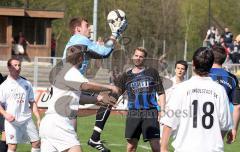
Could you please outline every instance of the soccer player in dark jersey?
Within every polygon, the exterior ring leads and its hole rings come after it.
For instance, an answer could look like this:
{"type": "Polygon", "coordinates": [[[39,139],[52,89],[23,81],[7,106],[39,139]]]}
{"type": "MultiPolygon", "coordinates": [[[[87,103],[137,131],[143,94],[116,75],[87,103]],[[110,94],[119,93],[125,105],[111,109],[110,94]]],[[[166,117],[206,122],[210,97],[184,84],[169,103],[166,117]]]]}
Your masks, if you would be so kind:
{"type": "Polygon", "coordinates": [[[115,85],[120,88],[120,92],[123,93],[126,91],[128,96],[128,112],[126,122],[125,138],[127,139],[127,152],[136,152],[138,142],[141,134],[143,135],[143,139],[145,142],[149,141],[153,152],[160,152],[160,143],[159,139],[160,137],[159,122],[158,120],[160,112],[159,107],[161,107],[161,110],[164,110],[165,102],[165,94],[160,76],[159,75],[158,71],[153,68],[149,68],[144,65],[144,60],[147,56],[146,49],[138,47],[140,48],[136,48],[133,57],[134,68],[124,73],[118,77],[115,81],[115,85]],[[159,100],[157,102],[156,93],[159,97],[159,100]]]}
{"type": "Polygon", "coordinates": [[[0,72],[0,85],[4,80],[4,78],[0,72]]]}
{"type": "Polygon", "coordinates": [[[228,133],[228,142],[231,143],[235,141],[237,134],[238,127],[239,123],[240,115],[240,97],[239,99],[240,94],[240,90],[238,80],[235,75],[227,71],[222,68],[222,64],[223,64],[226,58],[226,54],[224,48],[220,47],[215,47],[213,48],[214,58],[214,63],[210,72],[210,75],[214,81],[218,82],[220,84],[224,87],[227,93],[229,99],[230,109],[233,114],[233,120],[234,126],[232,130],[228,133]]]}

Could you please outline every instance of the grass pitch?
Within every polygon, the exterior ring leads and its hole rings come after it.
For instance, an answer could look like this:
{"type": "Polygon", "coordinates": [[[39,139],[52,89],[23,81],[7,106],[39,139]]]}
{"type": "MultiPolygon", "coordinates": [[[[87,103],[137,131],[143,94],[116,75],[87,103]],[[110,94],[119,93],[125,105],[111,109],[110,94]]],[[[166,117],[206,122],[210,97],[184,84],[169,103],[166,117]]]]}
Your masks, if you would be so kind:
{"type": "MultiPolygon", "coordinates": [[[[110,148],[112,152],[125,152],[126,150],[126,141],[124,137],[125,121],[125,115],[117,115],[113,114],[111,115],[110,115],[109,119],[102,134],[101,139],[105,141],[105,145],[109,148],[110,148]]],[[[95,121],[95,116],[91,115],[93,116],[83,117],[79,117],[78,120],[78,136],[80,140],[83,152],[98,152],[98,151],[88,146],[87,143],[88,139],[90,138],[95,121]]],[[[238,136],[236,142],[230,145],[225,144],[225,152],[239,152],[240,148],[240,134],[238,131],[238,136]]],[[[138,145],[138,147],[137,152],[152,152],[148,143],[144,143],[141,138],[138,145]]],[[[27,144],[23,144],[18,146],[18,148],[17,152],[30,152],[31,146],[27,144]]],[[[170,151],[170,152],[174,152],[171,146],[170,151]]]]}

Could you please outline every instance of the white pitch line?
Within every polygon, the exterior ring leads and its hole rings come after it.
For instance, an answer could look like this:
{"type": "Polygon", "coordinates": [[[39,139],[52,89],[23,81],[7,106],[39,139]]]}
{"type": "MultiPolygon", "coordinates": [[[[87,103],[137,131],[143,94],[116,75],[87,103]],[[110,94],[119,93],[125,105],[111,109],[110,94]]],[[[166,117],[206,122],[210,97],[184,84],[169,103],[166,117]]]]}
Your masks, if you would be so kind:
{"type": "Polygon", "coordinates": [[[151,150],[151,148],[147,146],[141,145],[139,145],[137,146],[143,148],[141,149],[151,150]]]}
{"type": "MultiPolygon", "coordinates": [[[[121,144],[107,144],[107,145],[115,147],[125,147],[125,145],[121,144]]],[[[138,145],[138,147],[146,150],[151,150],[151,148],[147,146],[143,145],[138,145]]],[[[81,145],[87,146],[87,144],[85,143],[81,143],[81,145]]]]}

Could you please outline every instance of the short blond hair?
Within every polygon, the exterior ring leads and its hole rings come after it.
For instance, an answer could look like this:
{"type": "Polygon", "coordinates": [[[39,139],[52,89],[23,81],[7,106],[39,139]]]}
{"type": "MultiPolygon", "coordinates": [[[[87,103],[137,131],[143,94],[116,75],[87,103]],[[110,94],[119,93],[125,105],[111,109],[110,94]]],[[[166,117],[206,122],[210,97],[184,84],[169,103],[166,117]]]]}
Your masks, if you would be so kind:
{"type": "Polygon", "coordinates": [[[147,57],[147,50],[143,47],[137,47],[136,49],[135,47],[135,52],[137,50],[144,53],[144,57],[147,57]]]}

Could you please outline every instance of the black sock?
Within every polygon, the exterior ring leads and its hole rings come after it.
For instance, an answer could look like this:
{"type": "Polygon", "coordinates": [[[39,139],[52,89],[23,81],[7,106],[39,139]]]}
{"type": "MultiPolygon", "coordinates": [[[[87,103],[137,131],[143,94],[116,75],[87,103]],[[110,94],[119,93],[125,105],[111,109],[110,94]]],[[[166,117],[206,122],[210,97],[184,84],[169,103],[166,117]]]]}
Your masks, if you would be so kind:
{"type": "Polygon", "coordinates": [[[8,148],[8,144],[7,146],[6,141],[0,141],[0,152],[7,152],[8,148]]]}
{"type": "Polygon", "coordinates": [[[100,139],[101,132],[104,128],[106,122],[109,116],[111,111],[111,107],[100,107],[98,111],[97,111],[95,124],[92,136],[91,137],[92,140],[95,141],[99,141],[100,139]]]}
{"type": "Polygon", "coordinates": [[[94,129],[91,137],[92,140],[97,142],[98,140],[99,142],[100,138],[101,132],[99,132],[95,130],[94,129]]]}

